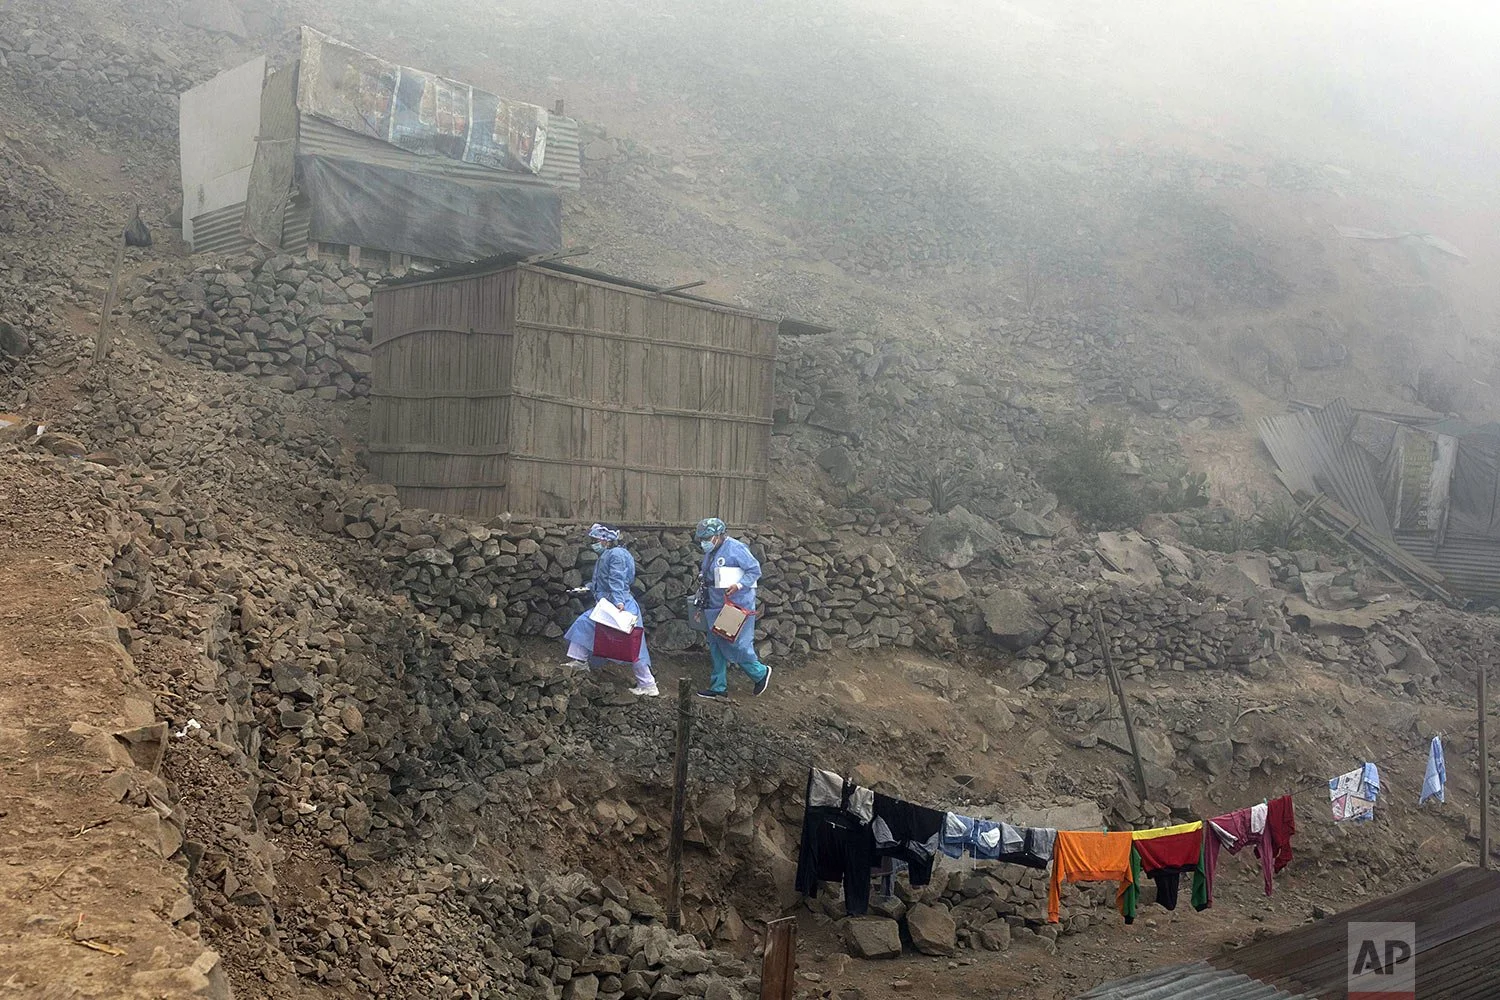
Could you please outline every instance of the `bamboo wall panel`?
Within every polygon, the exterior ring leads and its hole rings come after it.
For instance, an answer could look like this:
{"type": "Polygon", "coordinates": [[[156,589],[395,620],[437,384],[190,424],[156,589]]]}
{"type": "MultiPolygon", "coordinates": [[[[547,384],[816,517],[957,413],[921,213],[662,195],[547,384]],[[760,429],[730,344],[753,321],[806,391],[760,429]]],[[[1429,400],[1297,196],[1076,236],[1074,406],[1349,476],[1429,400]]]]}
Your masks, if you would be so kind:
{"type": "Polygon", "coordinates": [[[377,293],[370,443],[372,470],[397,486],[406,502],[457,513],[557,518],[598,517],[639,524],[687,522],[712,513],[738,524],[760,522],[765,514],[776,337],[775,322],[730,308],[679,300],[584,277],[524,265],[493,272],[396,286],[377,293]]]}

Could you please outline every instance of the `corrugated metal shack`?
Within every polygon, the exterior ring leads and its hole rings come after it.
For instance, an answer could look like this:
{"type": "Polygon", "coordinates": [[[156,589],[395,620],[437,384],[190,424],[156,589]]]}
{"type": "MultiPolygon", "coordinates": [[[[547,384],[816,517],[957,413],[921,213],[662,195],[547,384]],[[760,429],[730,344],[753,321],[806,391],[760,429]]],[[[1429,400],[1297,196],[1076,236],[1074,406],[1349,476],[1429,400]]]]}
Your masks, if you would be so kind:
{"type": "Polygon", "coordinates": [[[298,253],[325,250],[364,258],[361,263],[399,270],[413,262],[466,262],[499,254],[553,252],[561,247],[561,191],[578,190],[582,170],[578,123],[565,115],[380,59],[304,27],[298,59],[267,76],[260,58],[183,95],[181,119],[185,233],[195,251],[232,251],[255,246],[298,253]]]}
{"type": "Polygon", "coordinates": [[[1460,1000],[1493,1000],[1500,992],[1495,981],[1500,945],[1500,872],[1464,866],[1344,912],[1211,959],[1174,966],[1108,983],[1080,996],[1077,1000],[1303,1000],[1342,1000],[1348,993],[1348,925],[1352,922],[1410,922],[1416,924],[1416,996],[1460,1000]]]}
{"type": "Polygon", "coordinates": [[[420,278],[415,275],[386,283],[376,290],[369,449],[372,472],[397,487],[404,504],[481,518],[505,512],[527,519],[600,519],[635,525],[687,523],[711,514],[738,525],[765,520],[778,321],[742,309],[552,261],[529,263],[505,258],[420,278]]]}
{"type": "Polygon", "coordinates": [[[1355,409],[1340,398],[1327,405],[1260,420],[1260,435],[1279,470],[1281,480],[1295,495],[1324,498],[1314,510],[1314,518],[1377,558],[1422,590],[1438,598],[1448,591],[1479,602],[1500,600],[1500,425],[1477,426],[1355,409]]]}

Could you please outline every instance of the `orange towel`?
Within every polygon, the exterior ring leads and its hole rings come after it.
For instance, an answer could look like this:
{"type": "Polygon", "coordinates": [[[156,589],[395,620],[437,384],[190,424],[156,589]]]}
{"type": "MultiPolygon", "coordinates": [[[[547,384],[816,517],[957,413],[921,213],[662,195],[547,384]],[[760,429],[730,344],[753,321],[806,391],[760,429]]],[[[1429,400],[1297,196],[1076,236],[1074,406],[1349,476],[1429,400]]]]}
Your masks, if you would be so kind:
{"type": "Polygon", "coordinates": [[[1119,881],[1117,903],[1122,900],[1127,889],[1133,884],[1131,858],[1133,839],[1130,831],[1107,833],[1061,831],[1057,833],[1053,854],[1053,867],[1048,900],[1048,921],[1054,923],[1059,921],[1061,883],[1065,881],[1119,881]]]}

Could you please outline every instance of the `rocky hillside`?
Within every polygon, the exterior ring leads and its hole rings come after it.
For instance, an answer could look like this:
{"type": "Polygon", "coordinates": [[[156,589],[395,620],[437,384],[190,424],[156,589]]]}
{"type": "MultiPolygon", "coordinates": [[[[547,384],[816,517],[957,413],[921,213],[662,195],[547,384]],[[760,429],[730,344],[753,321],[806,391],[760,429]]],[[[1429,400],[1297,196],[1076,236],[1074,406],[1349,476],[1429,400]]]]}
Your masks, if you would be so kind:
{"type": "MultiPolygon", "coordinates": [[[[2,895],[38,897],[0,952],[24,989],[45,981],[43,954],[101,884],[122,907],[106,931],[70,930],[78,984],[108,968],[121,996],[715,998],[754,997],[765,921],[799,916],[806,993],[1070,996],[1123,970],[1211,950],[1470,856],[1478,795],[1471,695],[1475,667],[1500,653],[1495,618],[1416,602],[1334,541],[1244,520],[1267,481],[1247,421],[1291,396],[1342,392],[1393,407],[1465,408],[1490,361],[1456,259],[1428,245],[1347,241],[1330,223],[1401,226],[1426,205],[1392,160],[1334,168],[1291,150],[1239,147],[1150,114],[1144,136],[1120,130],[1118,109],[1052,129],[1047,112],[1088,97],[1044,59],[1018,61],[1000,98],[935,66],[916,27],[887,13],[856,18],[840,3],[743,5],[561,4],[524,12],[462,4],[55,4],[13,0],[0,32],[0,349],[6,354],[0,480],[10,498],[5,570],[68,561],[80,578],[37,599],[114,609],[98,640],[118,662],[119,705],[79,701],[85,674],[22,707],[52,739],[109,742],[160,748],[76,769],[77,801],[6,772],[0,791],[48,820],[2,895]],[[303,20],[379,52],[547,104],[562,96],[587,126],[584,190],[568,203],[567,234],[599,267],[664,282],[709,279],[708,292],[836,325],[829,335],[783,339],[776,377],[774,522],[744,532],[767,564],[765,650],[778,672],[766,699],[701,708],[693,757],[684,934],[664,928],[665,844],[675,700],[635,701],[621,678],[560,671],[556,644],[592,561],[577,527],[471,522],[404,507],[362,465],[373,271],[289,256],[188,258],[175,234],[175,93],[261,51],[282,57],[303,20]],[[1166,914],[1125,930],[1103,890],[1068,890],[1064,923],[1045,924],[1039,877],[1011,867],[953,868],[850,922],[837,895],[805,903],[789,892],[807,763],[934,805],[1082,825],[1135,825],[1200,815],[1299,787],[1299,861],[1270,901],[1237,869],[1210,914],[1166,914]],[[1315,785],[1360,760],[1381,758],[1396,794],[1379,824],[1352,833],[1324,822],[1315,785]],[[142,866],[130,887],[72,869],[77,803],[100,809],[142,866]],[[132,255],[100,365],[90,363],[115,232],[139,202],[157,245],[132,255]],[[1058,470],[1100,442],[1120,524],[1097,524],[1058,470]],[[1146,751],[1147,796],[1134,790],[1104,657],[1125,676],[1146,751]],[[1453,783],[1445,808],[1419,812],[1409,802],[1432,733],[1445,734],[1453,783]],[[1209,450],[1207,493],[1238,508],[1206,505],[1189,460],[1209,450]],[[141,979],[108,963],[159,963],[141,979]]],[[[664,693],[704,668],[680,614],[693,553],[682,531],[633,537],[664,693]]],[[[65,627],[34,602],[15,613],[47,636],[65,627]]],[[[0,664],[8,681],[36,668],[13,649],[0,664]]]]}

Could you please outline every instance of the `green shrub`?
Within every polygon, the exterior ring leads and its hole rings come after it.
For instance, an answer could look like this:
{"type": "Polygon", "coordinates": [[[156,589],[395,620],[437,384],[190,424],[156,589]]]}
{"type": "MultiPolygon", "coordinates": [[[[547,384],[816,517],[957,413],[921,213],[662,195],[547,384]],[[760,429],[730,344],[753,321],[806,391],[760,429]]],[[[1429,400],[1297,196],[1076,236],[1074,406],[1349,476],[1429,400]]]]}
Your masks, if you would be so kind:
{"type": "Polygon", "coordinates": [[[1311,549],[1328,552],[1340,552],[1340,546],[1315,524],[1303,517],[1297,505],[1285,497],[1267,502],[1255,500],[1255,512],[1249,518],[1234,516],[1226,521],[1204,525],[1184,532],[1184,537],[1199,548],[1226,553],[1255,550],[1266,552],[1295,549],[1311,549]]]}
{"type": "Polygon", "coordinates": [[[1079,517],[1093,526],[1109,528],[1133,524],[1146,514],[1148,506],[1142,494],[1120,468],[1112,455],[1123,447],[1124,431],[1116,425],[1096,429],[1077,424],[1051,433],[1051,448],[1043,470],[1042,480],[1057,496],[1060,502],[1072,509],[1079,517]]]}

